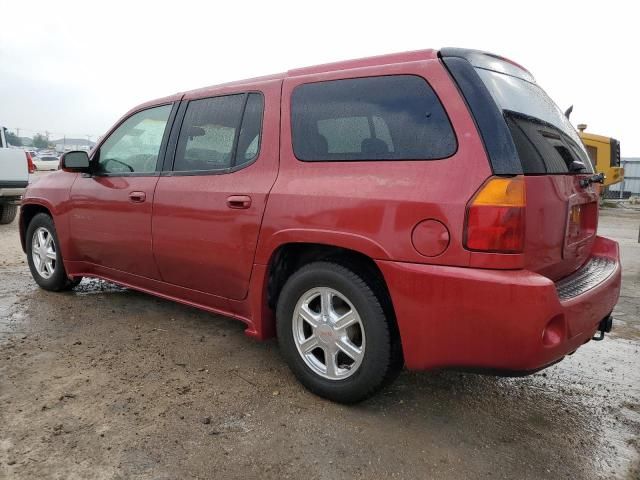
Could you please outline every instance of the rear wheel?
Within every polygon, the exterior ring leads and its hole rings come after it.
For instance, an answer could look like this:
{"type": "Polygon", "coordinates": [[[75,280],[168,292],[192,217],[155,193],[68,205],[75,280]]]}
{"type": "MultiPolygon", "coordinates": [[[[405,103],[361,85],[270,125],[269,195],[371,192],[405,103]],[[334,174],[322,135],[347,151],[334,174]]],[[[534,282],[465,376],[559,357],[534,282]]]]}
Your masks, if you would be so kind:
{"type": "Polygon", "coordinates": [[[13,222],[17,215],[18,209],[18,205],[10,204],[0,204],[0,224],[8,224],[13,222]]]}
{"type": "Polygon", "coordinates": [[[81,281],[82,277],[68,278],[64,266],[55,227],[50,216],[44,213],[40,213],[34,216],[27,229],[26,240],[26,246],[28,262],[32,276],[38,285],[44,289],[52,291],[59,291],[71,289],[81,281]]]}
{"type": "Polygon", "coordinates": [[[291,369],[301,383],[311,391],[326,398],[343,403],[353,403],[363,400],[372,395],[397,373],[402,364],[399,349],[395,348],[391,322],[384,312],[381,301],[363,277],[342,265],[328,262],[316,262],[305,266],[292,275],[286,283],[279,297],[277,309],[277,322],[278,338],[282,353],[291,369]]]}

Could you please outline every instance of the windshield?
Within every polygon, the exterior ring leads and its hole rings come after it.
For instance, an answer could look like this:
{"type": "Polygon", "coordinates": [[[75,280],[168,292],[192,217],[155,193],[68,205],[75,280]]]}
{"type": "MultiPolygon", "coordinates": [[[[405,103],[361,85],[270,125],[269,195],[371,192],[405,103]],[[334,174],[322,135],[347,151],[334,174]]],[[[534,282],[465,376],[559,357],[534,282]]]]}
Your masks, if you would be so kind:
{"type": "Polygon", "coordinates": [[[476,71],[505,116],[523,166],[524,173],[536,174],[575,173],[588,173],[593,171],[582,141],[567,118],[540,86],[524,79],[475,66],[476,71]],[[576,168],[573,162],[583,162],[585,169],[576,168]]]}

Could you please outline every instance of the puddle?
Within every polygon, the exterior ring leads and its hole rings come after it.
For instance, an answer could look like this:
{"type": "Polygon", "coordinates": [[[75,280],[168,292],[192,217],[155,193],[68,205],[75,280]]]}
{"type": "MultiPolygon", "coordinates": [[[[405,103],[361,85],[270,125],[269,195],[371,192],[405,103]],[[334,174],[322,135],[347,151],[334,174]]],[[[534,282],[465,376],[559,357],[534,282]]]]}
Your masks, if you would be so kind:
{"type": "Polygon", "coordinates": [[[117,293],[123,293],[129,291],[128,289],[104,280],[93,278],[85,278],[78,286],[73,289],[72,293],[79,296],[96,294],[117,293]]]}
{"type": "Polygon", "coordinates": [[[599,447],[593,460],[598,471],[628,472],[638,459],[637,442],[639,438],[640,426],[640,344],[633,340],[607,337],[604,341],[596,342],[592,341],[582,347],[572,356],[566,358],[558,364],[544,371],[531,377],[533,384],[556,394],[560,400],[583,405],[588,413],[587,422],[591,424],[599,447]]]}
{"type": "Polygon", "coordinates": [[[0,343],[5,341],[10,336],[14,334],[20,333],[19,329],[23,329],[26,316],[26,309],[23,305],[25,294],[29,294],[35,289],[35,285],[30,285],[28,282],[29,277],[22,267],[2,268],[2,280],[0,283],[0,343]]]}

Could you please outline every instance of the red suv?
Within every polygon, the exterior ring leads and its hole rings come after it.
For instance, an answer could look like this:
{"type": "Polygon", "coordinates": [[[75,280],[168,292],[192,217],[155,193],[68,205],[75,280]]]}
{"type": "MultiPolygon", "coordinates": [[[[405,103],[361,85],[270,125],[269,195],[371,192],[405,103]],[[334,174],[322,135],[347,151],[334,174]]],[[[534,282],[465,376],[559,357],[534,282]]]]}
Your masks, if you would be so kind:
{"type": "Polygon", "coordinates": [[[243,321],[248,335],[262,340],[277,335],[283,355],[300,382],[315,393],[340,402],[356,402],[374,393],[402,369],[462,368],[516,374],[532,372],[553,364],[611,326],[611,313],[620,293],[621,270],[617,242],[597,236],[599,181],[575,130],[526,69],[505,58],[474,50],[444,49],[402,53],[292,70],[285,73],[186,92],[145,103],[127,113],[92,152],[69,152],[61,159],[61,169],[29,186],[21,208],[21,239],[34,280],[45,289],[57,291],[75,287],[83,276],[96,277],[243,321]]]}

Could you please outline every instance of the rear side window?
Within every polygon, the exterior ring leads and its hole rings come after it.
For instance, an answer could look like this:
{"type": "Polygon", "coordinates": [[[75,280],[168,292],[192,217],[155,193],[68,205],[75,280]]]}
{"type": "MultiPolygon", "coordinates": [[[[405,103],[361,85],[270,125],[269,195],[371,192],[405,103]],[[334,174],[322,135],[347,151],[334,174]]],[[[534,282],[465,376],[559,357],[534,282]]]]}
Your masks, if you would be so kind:
{"type": "Polygon", "coordinates": [[[411,75],[397,75],[330,81],[306,84],[297,87],[292,94],[292,131],[294,152],[297,158],[304,161],[414,160],[443,159],[455,153],[457,146],[455,135],[446,113],[436,94],[423,78],[411,75]]]}
{"type": "Polygon", "coordinates": [[[264,105],[262,94],[252,93],[248,97],[244,113],[237,146],[236,160],[235,165],[238,166],[250,162],[256,158],[259,151],[261,136],[262,121],[264,105]]]}
{"type": "Polygon", "coordinates": [[[263,99],[260,93],[230,95],[191,101],[186,110],[178,141],[174,166],[174,171],[193,171],[200,172],[227,170],[250,162],[258,155],[262,121],[263,99]]]}

